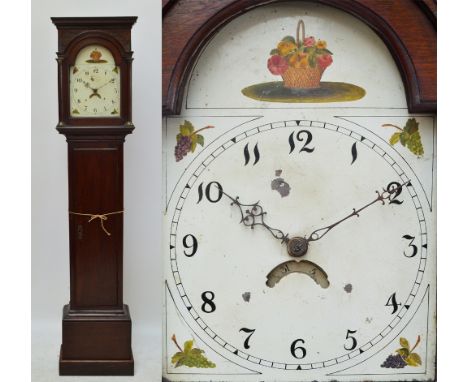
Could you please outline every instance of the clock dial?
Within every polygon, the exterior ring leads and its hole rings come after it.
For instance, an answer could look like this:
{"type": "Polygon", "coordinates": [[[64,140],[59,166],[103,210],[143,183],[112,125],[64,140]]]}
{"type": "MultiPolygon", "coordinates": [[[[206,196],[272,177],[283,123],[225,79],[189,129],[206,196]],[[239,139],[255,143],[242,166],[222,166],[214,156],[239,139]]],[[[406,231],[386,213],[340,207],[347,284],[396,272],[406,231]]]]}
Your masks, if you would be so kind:
{"type": "Polygon", "coordinates": [[[389,335],[394,327],[414,308],[413,303],[425,271],[427,253],[427,228],[420,200],[412,179],[402,168],[392,149],[350,129],[328,123],[304,120],[275,122],[238,131],[232,136],[222,136],[201,154],[180,180],[168,209],[171,220],[168,236],[172,277],[192,328],[203,331],[226,351],[242,359],[271,368],[298,370],[326,368],[349,360],[371,350],[389,335]]]}
{"type": "Polygon", "coordinates": [[[75,64],[70,67],[70,115],[75,118],[90,117],[120,117],[120,68],[116,65],[113,57],[110,51],[102,46],[95,45],[91,45],[81,50],[77,56],[75,64]]]}

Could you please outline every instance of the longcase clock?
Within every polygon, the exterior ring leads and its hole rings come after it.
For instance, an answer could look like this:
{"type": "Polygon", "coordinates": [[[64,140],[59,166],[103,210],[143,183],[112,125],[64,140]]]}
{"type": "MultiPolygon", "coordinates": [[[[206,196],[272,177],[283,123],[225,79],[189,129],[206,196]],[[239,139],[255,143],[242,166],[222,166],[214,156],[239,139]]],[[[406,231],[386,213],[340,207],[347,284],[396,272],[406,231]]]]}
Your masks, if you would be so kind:
{"type": "Polygon", "coordinates": [[[165,193],[163,248],[165,284],[163,343],[163,380],[168,382],[223,381],[235,382],[436,381],[436,192],[436,58],[435,1],[411,1],[323,0],[317,1],[225,0],[205,1],[177,0],[163,3],[163,150],[165,193]]]}
{"type": "Polygon", "coordinates": [[[59,367],[60,375],[133,375],[134,364],[131,346],[131,319],[128,305],[123,303],[123,225],[124,217],[123,194],[123,146],[126,135],[134,130],[131,117],[131,70],[132,64],[131,29],[137,17],[67,18],[54,18],[51,19],[58,29],[58,49],[59,121],[57,130],[66,137],[68,146],[69,232],[70,264],[70,301],[63,309],[62,332],[59,367]]]}

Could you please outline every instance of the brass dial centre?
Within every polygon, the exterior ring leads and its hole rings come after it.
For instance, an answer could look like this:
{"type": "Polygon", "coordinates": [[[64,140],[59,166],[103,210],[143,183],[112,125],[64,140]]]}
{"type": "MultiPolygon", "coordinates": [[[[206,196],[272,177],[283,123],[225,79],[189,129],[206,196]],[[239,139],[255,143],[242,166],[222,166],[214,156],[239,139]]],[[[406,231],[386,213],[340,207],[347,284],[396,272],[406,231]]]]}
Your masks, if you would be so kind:
{"type": "Polygon", "coordinates": [[[293,257],[299,257],[303,256],[307,253],[308,247],[308,243],[307,239],[300,237],[294,237],[288,241],[287,247],[289,255],[293,257]]]}

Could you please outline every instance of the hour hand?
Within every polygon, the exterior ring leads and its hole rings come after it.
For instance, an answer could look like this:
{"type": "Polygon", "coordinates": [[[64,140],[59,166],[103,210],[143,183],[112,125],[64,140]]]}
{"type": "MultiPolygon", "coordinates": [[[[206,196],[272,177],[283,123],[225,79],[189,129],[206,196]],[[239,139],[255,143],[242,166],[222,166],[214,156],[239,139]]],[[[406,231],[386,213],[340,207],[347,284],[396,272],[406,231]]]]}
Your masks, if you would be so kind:
{"type": "Polygon", "coordinates": [[[354,216],[359,217],[359,213],[365,209],[376,203],[380,201],[384,205],[386,200],[391,202],[395,197],[401,193],[402,188],[410,183],[410,181],[403,184],[396,182],[391,182],[382,192],[376,191],[377,197],[372,201],[360,208],[359,209],[353,208],[353,212],[346,216],[342,219],[330,225],[316,230],[311,233],[307,241],[315,241],[320,239],[332,229],[336,226],[350,218],[354,216]]]}
{"type": "Polygon", "coordinates": [[[231,205],[237,206],[240,212],[241,216],[241,221],[239,222],[252,229],[256,226],[262,226],[268,230],[272,235],[275,239],[281,240],[281,243],[288,243],[289,241],[288,234],[284,234],[281,230],[274,228],[268,225],[265,221],[265,216],[267,213],[259,203],[259,201],[255,203],[251,204],[246,204],[239,202],[239,196],[233,197],[228,194],[221,189],[220,190],[225,196],[231,200],[231,205]]]}
{"type": "Polygon", "coordinates": [[[101,96],[98,92],[98,88],[94,89],[96,88],[90,88],[93,92],[90,96],[89,98],[93,98],[91,97],[96,96],[99,98],[101,98],[101,96]]]}

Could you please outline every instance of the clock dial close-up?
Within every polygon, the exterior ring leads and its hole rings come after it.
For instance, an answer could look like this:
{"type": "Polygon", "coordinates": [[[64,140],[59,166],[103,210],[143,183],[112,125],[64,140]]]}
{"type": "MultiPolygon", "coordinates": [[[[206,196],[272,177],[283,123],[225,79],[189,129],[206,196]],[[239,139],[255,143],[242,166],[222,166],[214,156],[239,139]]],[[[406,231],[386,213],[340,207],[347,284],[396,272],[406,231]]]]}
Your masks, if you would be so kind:
{"type": "Polygon", "coordinates": [[[409,112],[402,78],[388,47],[368,26],[345,11],[312,2],[283,2],[259,6],[228,22],[207,41],[191,67],[177,110],[166,114],[163,121],[164,195],[164,260],[165,288],[163,381],[378,381],[435,380],[435,298],[436,120],[434,114],[409,112]]]}
{"type": "Polygon", "coordinates": [[[92,45],[82,49],[78,54],[74,65],[70,66],[70,115],[75,118],[86,117],[116,117],[120,116],[120,69],[115,63],[112,55],[110,51],[104,47],[96,45],[92,45]]]}
{"type": "Polygon", "coordinates": [[[409,177],[392,156],[367,138],[339,126],[311,121],[281,121],[247,130],[213,148],[205,160],[187,172],[181,183],[182,192],[178,195],[170,232],[173,278],[180,296],[198,325],[210,335],[245,354],[239,355],[256,364],[262,358],[270,367],[283,368],[318,368],[348,360],[374,345],[391,332],[391,327],[410,311],[425,269],[427,234],[419,197],[409,177]],[[282,199],[280,187],[289,189],[288,195],[282,199]],[[242,294],[250,293],[250,302],[243,301],[242,294]],[[245,343],[247,333],[252,333],[249,340],[245,343]],[[232,317],[228,322],[219,317],[232,317]]]}

